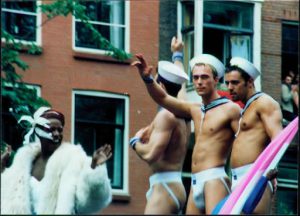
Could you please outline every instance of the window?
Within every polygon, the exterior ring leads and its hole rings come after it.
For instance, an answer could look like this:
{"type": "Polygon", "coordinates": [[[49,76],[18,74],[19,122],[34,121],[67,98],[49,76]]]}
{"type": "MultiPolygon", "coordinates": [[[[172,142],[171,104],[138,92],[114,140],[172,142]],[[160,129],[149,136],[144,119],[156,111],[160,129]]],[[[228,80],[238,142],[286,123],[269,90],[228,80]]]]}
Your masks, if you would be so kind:
{"type": "MultiPolygon", "coordinates": [[[[254,4],[252,3],[239,2],[201,1],[181,1],[182,17],[179,26],[185,46],[184,54],[185,54],[184,62],[185,68],[191,78],[191,72],[189,67],[188,69],[188,61],[193,57],[202,53],[212,54],[222,61],[225,65],[229,63],[230,58],[237,56],[243,57],[251,61],[252,61],[253,45],[252,46],[254,23],[253,25],[254,11],[254,4]],[[198,13],[194,14],[196,10],[198,13]]],[[[190,86],[193,80],[190,79],[190,86]]]]}
{"type": "Polygon", "coordinates": [[[41,29],[37,27],[41,25],[41,15],[38,11],[38,5],[41,3],[38,1],[3,1],[1,4],[2,8],[1,13],[2,16],[1,21],[2,28],[10,34],[16,38],[14,39],[20,40],[23,42],[34,42],[38,45],[42,44],[41,43],[41,29]]]}
{"type": "Polygon", "coordinates": [[[73,134],[73,139],[75,144],[80,143],[88,155],[91,156],[94,150],[107,143],[112,145],[113,156],[107,163],[109,177],[115,194],[128,195],[128,135],[129,115],[128,117],[129,109],[129,100],[128,96],[100,92],[80,91],[73,91],[73,116],[72,120],[73,134]]]}
{"type": "MultiPolygon", "coordinates": [[[[25,133],[24,129],[19,126],[15,117],[11,114],[10,109],[11,111],[12,104],[11,100],[7,97],[2,96],[2,105],[1,103],[2,109],[2,123],[1,121],[2,127],[1,126],[2,132],[2,138],[4,142],[12,146],[12,149],[15,151],[20,147],[22,146],[23,140],[25,133]]],[[[41,96],[40,89],[40,87],[35,85],[26,85],[28,88],[35,89],[37,93],[37,96],[41,96]]],[[[12,87],[8,86],[4,87],[8,90],[12,89],[12,87]]]]}
{"type": "MultiPolygon", "coordinates": [[[[106,0],[101,1],[83,1],[80,3],[86,7],[86,15],[90,18],[90,22],[97,31],[104,37],[111,42],[111,44],[117,48],[122,50],[129,51],[129,32],[128,28],[129,24],[128,9],[129,11],[129,1],[118,0],[114,1],[106,0]]],[[[96,43],[94,39],[91,36],[91,32],[86,28],[82,22],[74,17],[73,20],[73,47],[75,51],[83,51],[96,53],[100,53],[105,54],[106,49],[102,44],[96,43]]]]}
{"type": "Polygon", "coordinates": [[[298,200],[297,202],[298,182],[298,165],[297,158],[298,154],[299,132],[298,132],[292,141],[289,147],[283,156],[278,165],[278,175],[277,179],[278,181],[278,185],[276,195],[276,214],[288,215],[289,214],[297,214],[297,208],[298,200]]]}
{"type": "Polygon", "coordinates": [[[296,76],[298,76],[298,40],[299,22],[285,21],[282,24],[282,74],[282,78],[284,78],[286,74],[287,75],[290,70],[294,71],[296,76]]]}

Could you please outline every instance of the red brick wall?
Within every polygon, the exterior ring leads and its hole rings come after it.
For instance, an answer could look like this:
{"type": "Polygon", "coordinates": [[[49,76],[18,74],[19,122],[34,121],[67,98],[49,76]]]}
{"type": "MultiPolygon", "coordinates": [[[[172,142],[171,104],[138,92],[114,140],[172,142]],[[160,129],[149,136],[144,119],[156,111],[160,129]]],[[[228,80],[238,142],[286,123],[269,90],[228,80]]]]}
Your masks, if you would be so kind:
{"type": "Polygon", "coordinates": [[[299,21],[299,1],[270,1],[268,0],[263,2],[262,6],[262,44],[261,42],[262,57],[261,61],[262,63],[261,67],[262,71],[262,90],[270,95],[280,102],[281,88],[281,41],[282,33],[281,29],[282,25],[282,20],[288,20],[299,21]]]}
{"type": "MultiPolygon", "coordinates": [[[[299,21],[299,1],[293,1],[264,1],[262,9],[262,41],[261,45],[262,53],[261,65],[262,71],[262,90],[270,95],[280,102],[281,98],[281,56],[282,24],[282,20],[288,20],[299,21]]],[[[275,193],[272,202],[272,214],[276,214],[277,210],[276,202],[277,198],[275,193]]]]}
{"type": "MultiPolygon", "coordinates": [[[[74,58],[74,53],[72,50],[72,16],[66,18],[62,17],[58,17],[47,23],[42,30],[42,43],[43,53],[38,56],[22,55],[22,58],[29,63],[30,69],[24,73],[24,81],[31,84],[37,84],[41,86],[42,97],[49,101],[53,107],[63,112],[66,118],[66,122],[64,140],[71,141],[71,124],[72,90],[78,89],[83,90],[91,90],[104,91],[125,94],[130,96],[130,123],[129,128],[132,137],[138,129],[150,123],[156,112],[156,105],[148,95],[145,87],[140,78],[136,69],[127,64],[122,64],[110,61],[92,60],[74,58]]],[[[143,53],[150,64],[156,65],[158,59],[159,1],[130,1],[130,51],[132,54],[137,53],[143,53]]],[[[148,189],[149,168],[130,148],[129,153],[129,201],[114,200],[112,204],[101,213],[108,214],[142,214],[146,203],[145,193],[148,189]]]]}

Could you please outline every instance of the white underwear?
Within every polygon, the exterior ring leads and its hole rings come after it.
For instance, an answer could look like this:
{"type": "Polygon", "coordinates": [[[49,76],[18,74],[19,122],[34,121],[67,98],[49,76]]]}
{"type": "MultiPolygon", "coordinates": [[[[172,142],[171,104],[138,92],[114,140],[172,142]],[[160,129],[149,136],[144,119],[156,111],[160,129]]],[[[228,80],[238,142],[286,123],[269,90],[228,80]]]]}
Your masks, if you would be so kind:
{"type": "MultiPolygon", "coordinates": [[[[233,191],[238,184],[241,180],[242,179],[244,178],[246,174],[249,170],[252,164],[253,166],[253,163],[252,163],[250,164],[249,164],[239,167],[232,169],[231,168],[232,177],[232,181],[231,190],[233,191]]],[[[273,194],[273,186],[271,182],[272,181],[268,181],[268,184],[273,194]]]]}
{"type": "Polygon", "coordinates": [[[177,182],[175,183],[180,183],[182,184],[181,172],[173,171],[171,172],[162,172],[151,175],[149,179],[150,187],[146,194],[147,200],[149,199],[152,194],[153,190],[153,185],[158,184],[162,184],[172,198],[176,204],[179,210],[181,209],[179,200],[178,199],[170,188],[166,183],[177,182]]]}
{"type": "Polygon", "coordinates": [[[193,191],[193,197],[194,203],[198,209],[204,209],[205,205],[204,196],[204,186],[206,182],[211,180],[214,179],[220,179],[223,183],[229,194],[230,190],[227,185],[224,179],[224,178],[228,178],[228,177],[223,166],[221,167],[211,168],[191,175],[191,183],[193,191]]]}

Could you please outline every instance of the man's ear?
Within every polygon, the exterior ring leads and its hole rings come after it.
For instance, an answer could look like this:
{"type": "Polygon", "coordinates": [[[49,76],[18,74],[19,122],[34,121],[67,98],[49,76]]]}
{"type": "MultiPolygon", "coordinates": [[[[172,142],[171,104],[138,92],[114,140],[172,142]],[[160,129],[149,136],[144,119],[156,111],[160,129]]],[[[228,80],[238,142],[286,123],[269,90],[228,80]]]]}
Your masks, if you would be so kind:
{"type": "Polygon", "coordinates": [[[254,86],[254,80],[255,79],[251,78],[248,80],[248,84],[252,86],[254,86]]]}
{"type": "Polygon", "coordinates": [[[217,84],[219,82],[219,78],[217,77],[214,78],[214,79],[217,84]]]}

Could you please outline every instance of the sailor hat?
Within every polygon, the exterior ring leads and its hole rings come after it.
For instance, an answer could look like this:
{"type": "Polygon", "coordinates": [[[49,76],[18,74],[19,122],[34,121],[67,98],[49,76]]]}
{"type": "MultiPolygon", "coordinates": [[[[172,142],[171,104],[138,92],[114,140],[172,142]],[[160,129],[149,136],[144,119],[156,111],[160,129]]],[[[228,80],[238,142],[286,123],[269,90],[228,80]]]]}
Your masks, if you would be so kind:
{"type": "Polygon", "coordinates": [[[188,76],[187,75],[181,68],[174,64],[168,61],[159,61],[158,66],[158,74],[165,79],[170,82],[180,85],[188,80],[188,76]]]}
{"type": "Polygon", "coordinates": [[[218,78],[224,77],[225,67],[222,62],[212,55],[208,54],[202,54],[198,56],[196,56],[190,60],[190,66],[192,71],[193,69],[196,64],[200,64],[200,63],[212,65],[216,70],[218,75],[218,78]]]}
{"type": "Polygon", "coordinates": [[[232,66],[236,66],[242,69],[250,76],[255,80],[260,74],[260,73],[252,63],[245,59],[240,57],[233,57],[230,61],[230,65],[232,66]]]}

